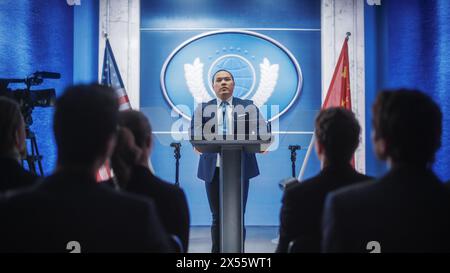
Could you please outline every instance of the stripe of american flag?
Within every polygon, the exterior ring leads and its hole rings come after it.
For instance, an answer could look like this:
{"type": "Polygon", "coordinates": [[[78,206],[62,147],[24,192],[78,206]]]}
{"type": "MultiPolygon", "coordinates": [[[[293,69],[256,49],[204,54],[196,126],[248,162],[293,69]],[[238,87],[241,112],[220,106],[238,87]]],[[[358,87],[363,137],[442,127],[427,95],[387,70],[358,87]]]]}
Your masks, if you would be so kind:
{"type": "Polygon", "coordinates": [[[117,95],[118,95],[119,105],[119,110],[121,111],[131,109],[131,105],[127,93],[126,95],[126,90],[123,88],[119,88],[121,89],[116,89],[117,95]]]}

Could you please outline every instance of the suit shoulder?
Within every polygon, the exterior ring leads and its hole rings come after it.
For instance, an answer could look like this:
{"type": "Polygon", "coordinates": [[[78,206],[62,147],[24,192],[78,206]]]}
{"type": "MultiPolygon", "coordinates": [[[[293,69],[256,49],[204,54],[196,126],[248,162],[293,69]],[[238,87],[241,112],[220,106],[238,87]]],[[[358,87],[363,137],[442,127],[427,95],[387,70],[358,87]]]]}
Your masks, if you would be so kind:
{"type": "Polygon", "coordinates": [[[360,203],[358,204],[364,203],[364,200],[367,200],[367,196],[371,194],[377,187],[377,182],[374,180],[366,181],[346,186],[330,193],[334,200],[342,200],[340,201],[345,202],[360,203]]]}
{"type": "Polygon", "coordinates": [[[314,190],[314,189],[322,187],[322,183],[323,185],[326,181],[322,173],[320,173],[316,175],[303,181],[297,185],[296,185],[298,189],[296,190],[299,191],[314,190]]]}
{"type": "Polygon", "coordinates": [[[235,104],[248,105],[254,104],[252,100],[247,99],[243,99],[235,97],[232,98],[235,100],[235,104]]]}
{"type": "Polygon", "coordinates": [[[101,194],[105,201],[108,200],[105,198],[108,198],[112,205],[117,205],[117,207],[144,207],[153,206],[154,204],[153,199],[145,198],[139,195],[129,192],[122,191],[118,191],[108,186],[104,185],[98,185],[98,190],[102,192],[101,194]]]}
{"type": "Polygon", "coordinates": [[[155,176],[155,181],[160,188],[161,189],[167,192],[169,192],[177,195],[184,194],[184,191],[180,188],[178,187],[173,184],[163,180],[158,177],[155,176]]]}
{"type": "Polygon", "coordinates": [[[366,175],[358,172],[356,172],[358,180],[359,181],[367,181],[374,180],[375,178],[371,176],[366,175]]]}
{"type": "Polygon", "coordinates": [[[203,110],[206,106],[208,104],[207,102],[203,102],[198,104],[195,106],[195,108],[198,112],[198,110],[203,110]]]}
{"type": "Polygon", "coordinates": [[[40,185],[35,184],[30,187],[27,187],[9,191],[7,191],[1,195],[1,200],[5,203],[3,204],[12,205],[24,203],[30,202],[29,201],[37,198],[41,198],[45,199],[45,196],[41,197],[42,193],[39,188],[40,188],[40,185]]]}
{"type": "Polygon", "coordinates": [[[321,180],[319,175],[316,176],[308,179],[291,186],[290,187],[286,189],[285,196],[294,198],[300,196],[307,195],[312,191],[317,191],[320,187],[321,189],[321,180]]]}
{"type": "Polygon", "coordinates": [[[197,105],[196,105],[195,109],[197,110],[202,109],[202,110],[208,105],[215,104],[216,99],[213,99],[207,102],[202,102],[197,105]]]}

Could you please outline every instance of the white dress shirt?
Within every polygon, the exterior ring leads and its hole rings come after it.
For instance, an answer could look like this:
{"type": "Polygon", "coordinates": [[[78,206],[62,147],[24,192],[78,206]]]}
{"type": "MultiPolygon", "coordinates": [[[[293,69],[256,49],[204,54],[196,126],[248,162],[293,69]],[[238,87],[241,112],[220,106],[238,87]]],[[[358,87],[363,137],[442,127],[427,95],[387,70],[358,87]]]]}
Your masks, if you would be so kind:
{"type": "MultiPolygon", "coordinates": [[[[226,126],[228,135],[233,134],[234,130],[233,125],[234,125],[233,120],[233,106],[232,102],[233,98],[232,96],[226,100],[229,103],[226,107],[226,113],[227,117],[226,118],[227,124],[226,126]]],[[[221,107],[222,100],[218,98],[217,99],[217,115],[216,115],[218,119],[218,128],[217,132],[222,132],[223,126],[223,120],[222,105],[221,107]]],[[[217,162],[216,166],[220,168],[220,153],[218,153],[217,156],[217,162]]]]}

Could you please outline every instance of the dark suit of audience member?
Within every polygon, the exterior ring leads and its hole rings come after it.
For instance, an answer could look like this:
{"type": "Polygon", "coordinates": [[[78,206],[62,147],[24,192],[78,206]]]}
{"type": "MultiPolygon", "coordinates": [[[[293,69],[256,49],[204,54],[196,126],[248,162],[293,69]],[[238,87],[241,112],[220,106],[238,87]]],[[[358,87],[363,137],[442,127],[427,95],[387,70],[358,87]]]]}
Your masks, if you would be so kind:
{"type": "Polygon", "coordinates": [[[32,186],[38,179],[38,177],[31,173],[25,170],[21,165],[17,159],[10,157],[4,156],[6,157],[0,157],[0,193],[14,190],[18,190],[23,188],[32,186]]]}
{"type": "Polygon", "coordinates": [[[160,218],[164,227],[168,233],[178,236],[183,246],[183,251],[188,252],[190,220],[189,211],[186,198],[183,190],[157,177],[147,168],[137,164],[132,170],[132,175],[130,180],[126,189],[129,192],[148,197],[153,199],[160,218]]]}
{"type": "Polygon", "coordinates": [[[390,167],[388,173],[373,183],[353,186],[339,190],[328,195],[325,205],[323,229],[323,251],[331,252],[450,252],[450,194],[435,175],[431,168],[435,153],[439,148],[442,129],[442,115],[437,105],[426,95],[417,91],[405,90],[387,91],[379,93],[373,108],[373,122],[374,132],[373,141],[376,153],[382,160],[388,160],[390,167]]]}
{"type": "Polygon", "coordinates": [[[108,187],[97,184],[95,179],[91,175],[78,172],[60,171],[49,177],[38,187],[26,190],[16,195],[10,196],[0,208],[0,213],[2,217],[2,226],[0,230],[5,231],[0,237],[0,252],[70,252],[66,245],[71,241],[79,242],[82,252],[164,252],[168,250],[168,243],[157,216],[157,212],[149,201],[124,193],[120,193],[108,187]]]}
{"type": "Polygon", "coordinates": [[[14,101],[4,97],[0,97],[0,193],[18,189],[33,185],[37,178],[36,176],[24,170],[20,163],[21,158],[26,155],[26,145],[25,141],[26,137],[25,124],[18,104],[14,101]]]}
{"type": "Polygon", "coordinates": [[[319,174],[309,179],[291,186],[287,188],[283,196],[280,217],[280,238],[276,252],[320,252],[321,242],[321,225],[323,206],[327,193],[339,188],[369,179],[369,177],[355,171],[350,162],[351,158],[359,143],[360,127],[352,112],[341,108],[329,108],[320,112],[315,121],[316,151],[323,167],[319,174]],[[289,244],[294,241],[296,243],[288,250],[289,244]]]}
{"type": "Polygon", "coordinates": [[[151,152],[152,140],[152,133],[150,123],[144,114],[138,111],[130,110],[120,112],[119,117],[122,128],[117,147],[112,158],[113,167],[117,177],[119,188],[132,193],[154,200],[158,213],[163,225],[167,232],[178,237],[182,244],[184,253],[188,251],[190,220],[189,211],[187,201],[183,190],[157,177],[150,171],[149,162],[149,157],[151,152]]]}
{"type": "Polygon", "coordinates": [[[55,138],[58,149],[58,164],[55,173],[43,181],[40,185],[9,197],[0,204],[0,217],[2,221],[0,228],[0,252],[67,252],[74,249],[83,252],[163,252],[170,251],[168,236],[162,228],[152,202],[124,193],[120,193],[96,183],[96,172],[105,160],[113,153],[118,116],[118,100],[113,89],[97,85],[71,87],[57,100],[54,118],[54,128],[55,138]]]}

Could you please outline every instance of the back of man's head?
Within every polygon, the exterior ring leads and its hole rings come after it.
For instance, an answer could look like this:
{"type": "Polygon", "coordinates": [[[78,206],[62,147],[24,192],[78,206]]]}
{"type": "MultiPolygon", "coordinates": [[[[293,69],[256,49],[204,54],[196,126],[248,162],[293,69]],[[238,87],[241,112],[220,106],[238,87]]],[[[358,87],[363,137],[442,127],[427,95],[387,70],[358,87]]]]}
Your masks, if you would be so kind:
{"type": "Polygon", "coordinates": [[[332,163],[347,163],[349,162],[359,143],[360,126],[353,113],[350,111],[343,108],[333,108],[335,107],[321,110],[315,121],[315,132],[316,140],[323,146],[325,155],[327,160],[332,163]]]}
{"type": "Polygon", "coordinates": [[[127,128],[133,133],[136,145],[144,149],[147,145],[147,140],[150,136],[150,142],[151,140],[152,129],[148,119],[142,112],[134,110],[128,110],[119,112],[119,124],[122,126],[127,128]]]}
{"type": "Polygon", "coordinates": [[[106,155],[108,148],[108,143],[114,135],[117,129],[118,121],[118,111],[119,107],[117,97],[115,91],[111,88],[104,86],[94,84],[92,85],[78,85],[67,88],[64,93],[56,102],[56,108],[54,116],[54,130],[55,138],[58,149],[58,163],[63,165],[91,166],[95,161],[101,157],[106,155]]]}
{"type": "Polygon", "coordinates": [[[8,98],[0,97],[0,155],[6,154],[11,152],[15,149],[16,135],[23,122],[22,116],[19,105],[14,101],[8,98]]]}
{"type": "Polygon", "coordinates": [[[375,134],[373,139],[382,139],[386,144],[385,156],[390,157],[394,162],[401,163],[409,163],[422,165],[433,162],[435,153],[439,148],[441,143],[442,125],[442,114],[437,104],[429,97],[423,93],[417,90],[413,90],[399,89],[401,90],[384,91],[379,93],[373,106],[373,119],[372,121],[375,134]]]}

